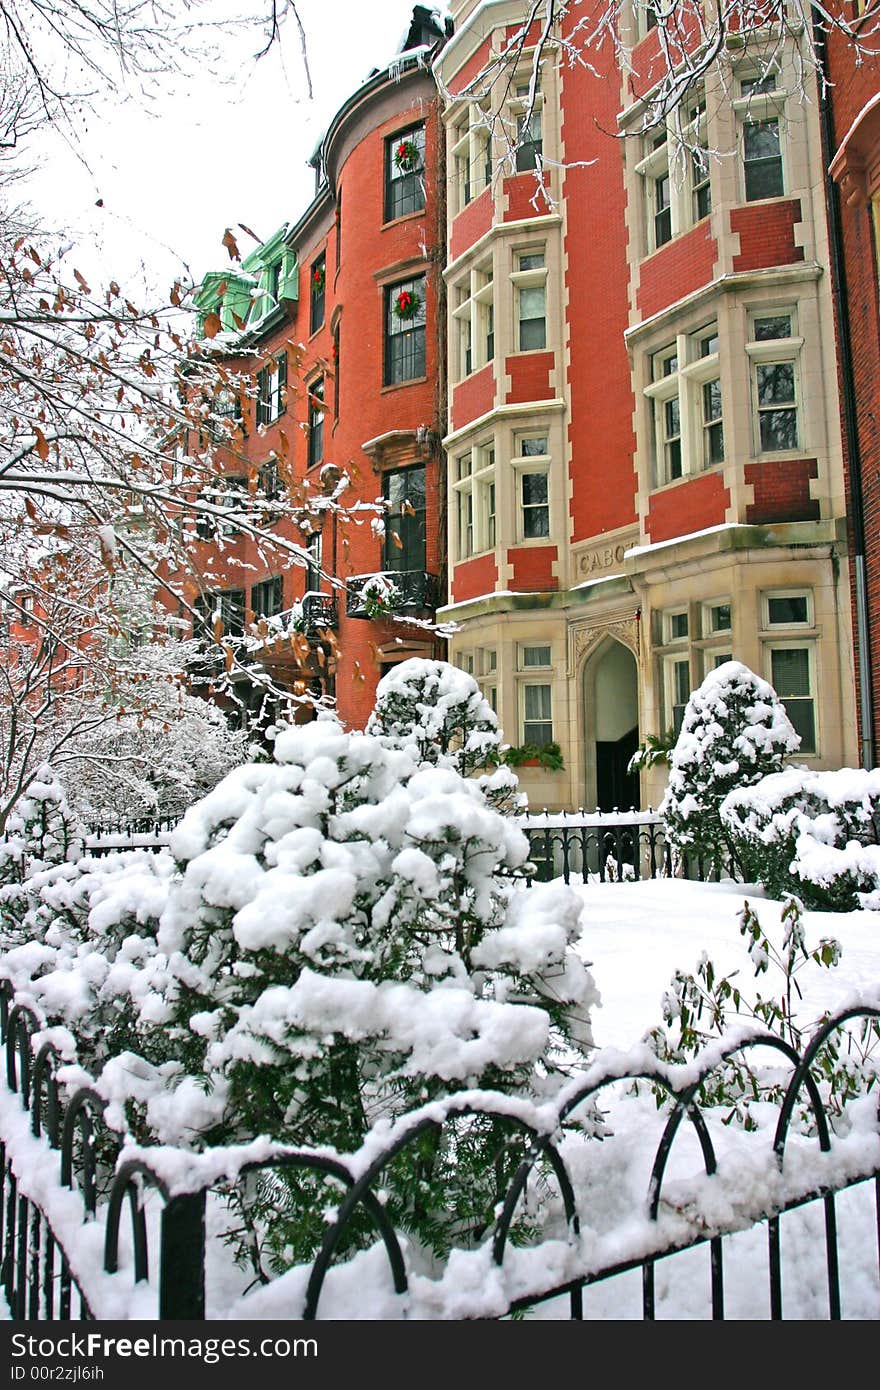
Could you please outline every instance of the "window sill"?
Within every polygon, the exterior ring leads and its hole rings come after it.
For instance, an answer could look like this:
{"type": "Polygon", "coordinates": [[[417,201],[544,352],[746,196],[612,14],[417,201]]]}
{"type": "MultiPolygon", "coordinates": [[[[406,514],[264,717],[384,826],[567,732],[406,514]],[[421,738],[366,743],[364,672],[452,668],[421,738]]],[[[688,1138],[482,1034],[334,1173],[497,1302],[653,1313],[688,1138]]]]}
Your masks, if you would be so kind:
{"type": "Polygon", "coordinates": [[[315,338],[327,327],[327,321],[326,318],[320,325],[310,332],[307,342],[311,342],[315,338]]]}
{"type": "Polygon", "coordinates": [[[428,379],[427,374],[419,377],[405,380],[401,382],[388,384],[384,385],[380,390],[380,394],[384,394],[414,385],[427,383],[428,379]]]}
{"type": "Polygon", "coordinates": [[[384,231],[388,229],[397,227],[408,222],[418,219],[424,216],[427,210],[426,204],[420,209],[383,222],[380,227],[380,231],[384,231]]]}
{"type": "Polygon", "coordinates": [[[710,475],[717,472],[722,474],[728,462],[724,460],[708,467],[696,469],[686,472],[680,477],[663,482],[657,482],[650,490],[652,495],[670,490],[683,484],[704,476],[710,475]]]}

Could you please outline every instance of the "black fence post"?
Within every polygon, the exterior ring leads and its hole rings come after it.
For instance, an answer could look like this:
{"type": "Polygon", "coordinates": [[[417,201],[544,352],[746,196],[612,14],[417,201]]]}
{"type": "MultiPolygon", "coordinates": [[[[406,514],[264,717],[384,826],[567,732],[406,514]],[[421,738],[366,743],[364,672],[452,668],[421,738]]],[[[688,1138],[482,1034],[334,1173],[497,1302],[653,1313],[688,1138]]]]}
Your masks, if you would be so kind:
{"type": "Polygon", "coordinates": [[[205,1320],[205,1219],[206,1195],[204,1190],[199,1193],[182,1195],[170,1198],[162,1212],[159,1299],[159,1319],[164,1320],[205,1320]]]}

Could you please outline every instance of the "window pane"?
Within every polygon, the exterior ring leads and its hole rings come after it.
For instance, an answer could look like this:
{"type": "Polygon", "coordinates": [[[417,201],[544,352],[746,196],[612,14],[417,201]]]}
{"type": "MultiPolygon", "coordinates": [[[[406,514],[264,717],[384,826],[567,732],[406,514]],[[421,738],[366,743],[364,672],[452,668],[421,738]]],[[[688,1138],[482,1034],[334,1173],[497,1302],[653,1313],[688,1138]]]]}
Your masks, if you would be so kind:
{"type": "Polygon", "coordinates": [[[778,119],[759,122],[749,122],[745,125],[744,134],[746,199],[750,201],[770,197],[780,196],[783,192],[782,165],[778,119]]]}
{"type": "Polygon", "coordinates": [[[383,565],[387,571],[424,571],[426,566],[426,487],[424,466],[387,473],[383,476],[383,496],[390,506],[385,521],[386,530],[384,546],[383,565]]]}
{"type": "Polygon", "coordinates": [[[761,447],[763,451],[775,451],[792,450],[798,448],[797,423],[797,414],[795,410],[774,410],[763,412],[760,417],[761,433],[761,447]]]}
{"type": "Polygon", "coordinates": [[[551,665],[551,649],[549,645],[542,645],[538,646],[524,646],[522,650],[522,664],[524,668],[531,667],[542,667],[551,665]]]}
{"type": "Polygon", "coordinates": [[[522,438],[518,441],[520,457],[547,456],[549,451],[547,445],[547,436],[541,437],[528,437],[522,438]]]}
{"type": "Polygon", "coordinates": [[[795,399],[794,384],[794,363],[782,363],[778,364],[759,365],[757,369],[758,405],[793,404],[795,399]]]}
{"type": "Polygon", "coordinates": [[[687,611],[670,615],[669,625],[670,631],[670,640],[676,640],[686,638],[688,634],[688,616],[687,611]]]}
{"type": "Polygon", "coordinates": [[[783,701],[792,724],[801,737],[801,752],[815,751],[815,717],[814,702],[810,696],[810,679],[809,652],[807,648],[773,650],[771,656],[772,684],[783,701]]]}
{"type": "Polygon", "coordinates": [[[805,624],[808,620],[808,603],[806,594],[792,596],[772,596],[768,598],[768,615],[769,623],[774,625],[797,624],[805,624]]]}
{"type": "Polygon", "coordinates": [[[754,319],[753,329],[755,341],[763,341],[779,339],[785,339],[791,337],[791,315],[773,315],[754,319]]]}
{"type": "Polygon", "coordinates": [[[710,623],[712,632],[729,631],[731,627],[731,608],[729,604],[715,605],[710,611],[710,623]]]}

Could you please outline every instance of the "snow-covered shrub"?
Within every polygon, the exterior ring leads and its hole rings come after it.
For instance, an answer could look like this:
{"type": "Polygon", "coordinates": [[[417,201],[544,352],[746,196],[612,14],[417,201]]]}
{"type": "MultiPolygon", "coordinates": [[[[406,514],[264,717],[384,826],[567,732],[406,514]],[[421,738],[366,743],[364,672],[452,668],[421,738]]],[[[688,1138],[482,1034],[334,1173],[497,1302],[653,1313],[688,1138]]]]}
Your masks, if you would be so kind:
{"type": "Polygon", "coordinates": [[[768,774],[780,771],[786,754],[796,750],[800,742],[774,689],[740,662],[731,661],[711,672],[686,705],[679,737],[670,756],[670,777],[661,808],[668,840],[680,851],[698,856],[720,868],[730,843],[720,816],[720,804],[732,790],[755,783],[768,774]]]}
{"type": "Polygon", "coordinates": [[[823,910],[849,911],[861,906],[880,908],[880,770],[815,771],[791,768],[758,781],[754,786],[730,792],[719,811],[734,850],[773,897],[796,892],[808,907],[823,910]]]}
{"type": "Polygon", "coordinates": [[[64,789],[51,767],[43,763],[23,794],[15,803],[7,818],[4,834],[0,840],[0,904],[4,904],[4,912],[10,912],[18,895],[16,890],[30,875],[54,865],[74,862],[83,852],[83,830],[69,806],[64,789]]]}
{"type": "MultiPolygon", "coordinates": [[[[122,855],[49,869],[27,881],[28,904],[22,930],[1,967],[50,1025],[65,1025],[76,1036],[78,1060],[95,1069],[110,1123],[144,1141],[215,1147],[265,1134],[290,1143],[357,1149],[371,1128],[429,1100],[476,1086],[539,1098],[552,1094],[591,1043],[590,1010],[598,998],[591,978],[572,948],[580,912],[578,895],[559,883],[526,890],[518,877],[529,851],[523,832],[489,805],[479,783],[448,767],[420,764],[407,748],[392,748],[326,718],[278,734],[272,763],[242,765],[188,812],[172,836],[171,853],[122,855]]],[[[503,1164],[517,1161],[523,1148],[505,1152],[501,1122],[480,1118],[425,1137],[388,1171],[388,1210],[431,1251],[483,1229],[492,1220],[503,1164]]],[[[320,1180],[279,1175],[241,1197],[241,1253],[262,1271],[304,1258],[324,1234],[327,1197],[320,1180]]]]}
{"type": "Polygon", "coordinates": [[[506,766],[498,766],[502,747],[502,733],[496,716],[473,676],[445,662],[414,658],[396,665],[378,684],[374,711],[367,725],[367,733],[376,736],[387,747],[408,750],[418,763],[450,768],[467,777],[481,771],[479,782],[490,801],[500,810],[513,811],[521,809],[516,776],[506,766]]]}

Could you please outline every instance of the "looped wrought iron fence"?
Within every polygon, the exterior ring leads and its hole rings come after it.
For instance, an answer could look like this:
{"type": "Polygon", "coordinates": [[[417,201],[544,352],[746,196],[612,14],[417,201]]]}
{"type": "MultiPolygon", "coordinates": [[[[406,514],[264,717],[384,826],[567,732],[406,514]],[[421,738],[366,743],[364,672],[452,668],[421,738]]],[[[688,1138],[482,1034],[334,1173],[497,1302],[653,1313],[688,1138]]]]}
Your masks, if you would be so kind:
{"type": "MultiPolygon", "coordinates": [[[[372,1241],[383,1253],[400,1316],[506,1316],[565,1295],[570,1318],[585,1317],[585,1291],[630,1271],[641,1271],[641,1315],[650,1319],[658,1314],[657,1264],[696,1247],[709,1246],[708,1297],[712,1318],[725,1317],[725,1242],[736,1233],[766,1224],[769,1316],[783,1317],[783,1221],[789,1210],[821,1203],[828,1317],[840,1318],[842,1307],[836,1204],[840,1192],[872,1180],[872,1220],[860,1222],[863,1238],[877,1240],[880,1218],[880,1117],[874,1107],[874,1132],[855,1143],[835,1137],[814,1067],[826,1041],[855,1020],[880,1020],[880,1003],[859,1004],[831,1018],[817,1032],[801,1057],[784,1039],[760,1031],[720,1044],[687,1069],[672,1069],[642,1053],[634,1059],[602,1055],[548,1107],[489,1092],[465,1092],[411,1112],[353,1156],[265,1142],[198,1154],[166,1149],[124,1149],[105,1121],[105,1101],[91,1085],[64,1095],[64,1059],[30,1007],[16,1002],[6,981],[0,983],[0,1034],[6,1055],[6,1087],[0,1089],[0,1240],[2,1285],[14,1318],[118,1317],[138,1289],[148,1297],[137,1305],[164,1319],[203,1319],[208,1311],[206,1288],[206,1208],[272,1173],[295,1185],[322,1181],[343,1189],[317,1248],[304,1258],[299,1293],[284,1315],[317,1318],[339,1260],[372,1241]],[[412,1272],[407,1248],[385,1202],[397,1162],[410,1160],[428,1142],[436,1148],[475,1125],[491,1126],[498,1134],[485,1223],[469,1224],[455,1259],[491,1260],[500,1280],[466,1312],[445,1302],[452,1257],[428,1279],[412,1272]],[[606,1147],[572,1127],[608,1090],[645,1082],[668,1096],[668,1109],[643,1198],[617,1227],[603,1229],[593,1205],[604,1181],[585,1178],[584,1146],[606,1147]],[[763,1194],[744,1202],[737,1172],[719,1163],[713,1117],[701,1098],[704,1086],[721,1065],[762,1047],[791,1069],[771,1142],[762,1136],[763,1194]],[[692,1178],[685,1200],[667,1178],[670,1156],[684,1127],[695,1136],[703,1177],[692,1178]],[[524,1205],[538,1188],[552,1192],[550,1226],[513,1233],[524,1205]],[[793,1120],[799,1105],[811,1116],[814,1139],[798,1138],[797,1162],[787,1163],[793,1120]]],[[[755,1185],[754,1158],[746,1177],[755,1185]]]]}

